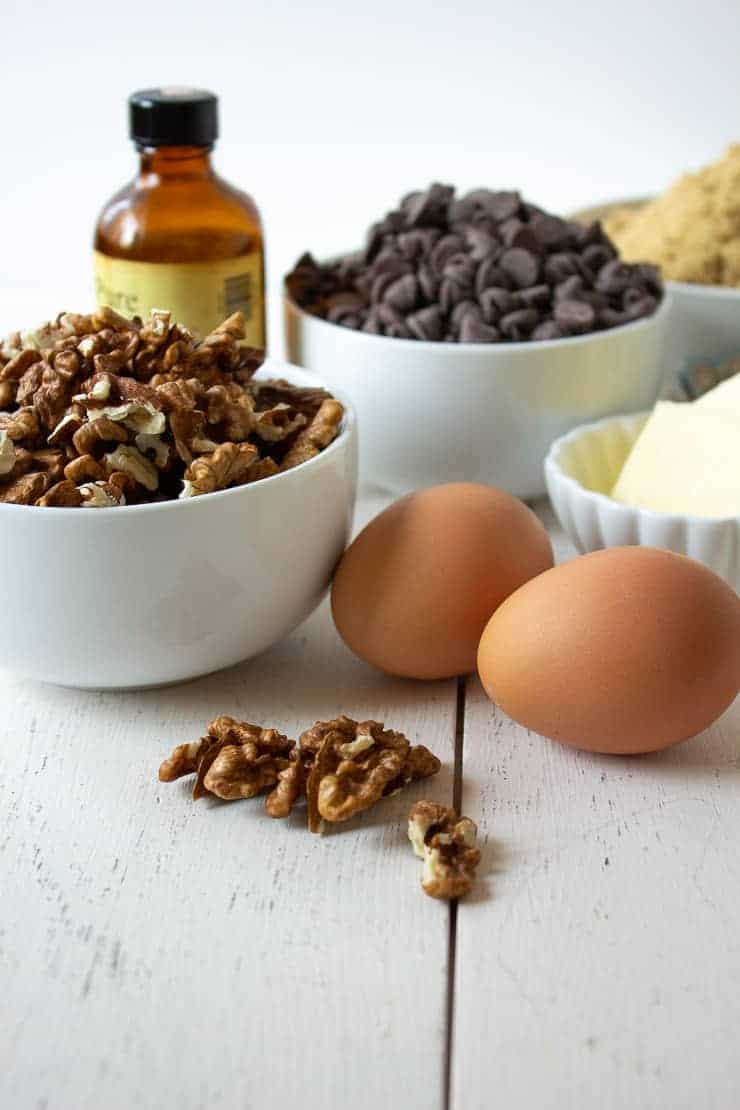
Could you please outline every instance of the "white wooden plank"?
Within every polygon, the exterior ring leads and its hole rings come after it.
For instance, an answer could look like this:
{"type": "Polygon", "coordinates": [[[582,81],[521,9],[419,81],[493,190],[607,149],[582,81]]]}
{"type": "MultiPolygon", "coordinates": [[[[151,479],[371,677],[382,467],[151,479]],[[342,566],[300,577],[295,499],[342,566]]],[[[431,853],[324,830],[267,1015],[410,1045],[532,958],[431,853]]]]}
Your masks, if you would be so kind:
{"type": "MultiPolygon", "coordinates": [[[[421,796],[451,799],[455,708],[455,683],[416,684],[383,677],[353,659],[337,639],[325,607],[287,641],[259,659],[186,686],[140,694],[84,694],[35,685],[3,676],[0,764],[0,1105],[17,1110],[259,1108],[400,1106],[430,1108],[442,1105],[449,911],[422,895],[418,864],[406,843],[405,818],[410,802],[421,796]],[[303,811],[282,822],[263,814],[261,802],[191,802],[185,782],[165,786],[155,781],[158,764],[174,743],[199,736],[204,724],[220,711],[275,726],[289,733],[340,711],[385,720],[438,753],[447,765],[434,784],[420,784],[323,839],[305,832],[303,811]]],[[[377,501],[364,504],[364,515],[379,507],[377,501]]]]}
{"type": "MultiPolygon", "coordinates": [[[[454,1110],[500,1107],[510,1110],[578,1110],[597,1105],[604,1110],[697,1110],[727,1110],[737,1104],[740,1087],[740,938],[737,928],[740,888],[740,699],[703,737],[654,756],[624,759],[576,752],[551,743],[512,723],[489,703],[477,680],[471,680],[465,706],[463,810],[478,821],[484,842],[487,882],[473,899],[460,906],[457,918],[452,1093],[454,1110]]],[[[555,546],[561,559],[573,553],[558,535],[555,546]]]]}

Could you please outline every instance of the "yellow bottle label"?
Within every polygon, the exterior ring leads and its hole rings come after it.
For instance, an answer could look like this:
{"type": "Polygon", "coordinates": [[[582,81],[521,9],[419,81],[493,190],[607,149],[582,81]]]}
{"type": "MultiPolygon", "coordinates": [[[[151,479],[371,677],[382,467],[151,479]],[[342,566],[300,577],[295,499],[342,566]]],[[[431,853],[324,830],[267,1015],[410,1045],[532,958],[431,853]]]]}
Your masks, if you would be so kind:
{"type": "Polygon", "coordinates": [[[183,263],[157,263],[123,260],[94,251],[94,262],[97,303],[107,305],[127,316],[137,315],[144,317],[154,308],[169,310],[173,320],[183,324],[203,337],[233,312],[242,311],[246,321],[246,341],[250,346],[265,347],[262,258],[259,253],[218,261],[183,263]]]}

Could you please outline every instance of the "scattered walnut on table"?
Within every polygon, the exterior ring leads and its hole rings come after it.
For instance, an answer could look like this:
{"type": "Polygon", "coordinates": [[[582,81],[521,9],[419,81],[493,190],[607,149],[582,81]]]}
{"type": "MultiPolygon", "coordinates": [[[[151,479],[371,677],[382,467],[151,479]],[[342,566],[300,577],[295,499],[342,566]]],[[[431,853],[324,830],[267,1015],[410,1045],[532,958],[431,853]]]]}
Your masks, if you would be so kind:
{"type": "Polygon", "coordinates": [[[382,797],[395,792],[414,779],[436,773],[440,767],[439,761],[423,746],[412,748],[404,734],[384,729],[382,722],[368,721],[359,723],[344,716],[328,722],[318,722],[301,735],[300,744],[308,768],[307,787],[308,820],[310,831],[320,832],[322,821],[342,822],[370,807],[382,797]]]}
{"type": "Polygon", "coordinates": [[[270,817],[287,817],[298,800],[307,797],[309,829],[319,831],[322,820],[343,821],[412,781],[438,772],[441,762],[422,746],[412,747],[406,737],[374,721],[357,722],[345,716],[326,722],[318,722],[302,734],[299,744],[273,729],[238,721],[228,716],[220,716],[209,724],[207,734],[199,740],[177,746],[159,768],[159,781],[170,782],[189,774],[196,774],[193,799],[211,794],[226,800],[251,797],[269,790],[264,805],[270,817]]]}
{"type": "Polygon", "coordinates": [[[302,790],[303,779],[299,753],[295,742],[273,729],[238,721],[228,716],[220,716],[210,723],[206,736],[195,742],[178,746],[160,766],[159,781],[170,782],[188,774],[196,773],[193,795],[194,800],[210,794],[225,800],[247,799],[269,790],[265,804],[268,814],[277,817],[287,816],[302,790]]]}
{"type": "Polygon", "coordinates": [[[457,815],[454,809],[429,801],[419,801],[410,810],[408,824],[408,835],[416,855],[423,860],[422,887],[427,894],[435,898],[448,900],[462,897],[471,891],[477,865],[480,861],[480,852],[475,846],[477,831],[476,825],[468,818],[457,815]]]}

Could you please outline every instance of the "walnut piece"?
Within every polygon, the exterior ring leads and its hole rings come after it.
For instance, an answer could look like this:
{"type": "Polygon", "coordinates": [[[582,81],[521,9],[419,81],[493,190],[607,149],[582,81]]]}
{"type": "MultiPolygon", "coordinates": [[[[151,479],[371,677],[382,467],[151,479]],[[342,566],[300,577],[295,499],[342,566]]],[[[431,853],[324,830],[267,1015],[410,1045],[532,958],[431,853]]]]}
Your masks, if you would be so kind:
{"type": "Polygon", "coordinates": [[[223,443],[213,452],[194,460],[185,474],[184,487],[180,497],[193,497],[243,483],[249,468],[258,457],[258,449],[251,443],[223,443]]]}
{"type": "Polygon", "coordinates": [[[13,442],[10,438],[5,430],[0,430],[0,477],[7,476],[14,469],[16,461],[16,454],[13,442]]]}
{"type": "Polygon", "coordinates": [[[50,484],[48,475],[41,472],[34,472],[25,474],[0,485],[0,502],[8,504],[25,505],[33,505],[46,491],[50,484]]]}
{"type": "Polygon", "coordinates": [[[415,853],[424,861],[421,883],[424,890],[431,897],[448,900],[462,897],[471,891],[477,865],[480,861],[480,852],[475,846],[477,828],[469,818],[458,816],[454,809],[429,801],[419,801],[410,810],[408,824],[408,835],[415,853]]]}
{"type": "Polygon", "coordinates": [[[78,487],[82,498],[82,508],[108,508],[121,506],[126,503],[125,496],[121,488],[113,486],[111,482],[101,482],[97,481],[83,484],[78,487]]]}
{"type": "Polygon", "coordinates": [[[194,800],[210,794],[225,800],[248,799],[270,789],[265,803],[267,812],[274,817],[287,816],[301,792],[303,777],[296,743],[272,728],[265,728],[221,715],[209,724],[207,735],[198,741],[176,747],[159,768],[160,781],[172,781],[186,774],[196,773],[193,795],[194,800]]]}
{"type": "Polygon", "coordinates": [[[341,822],[370,807],[382,797],[399,789],[417,776],[417,770],[432,774],[439,770],[440,762],[425,749],[412,749],[416,754],[410,763],[411,744],[403,734],[384,728],[383,724],[375,721],[358,722],[344,716],[328,722],[318,722],[301,735],[300,744],[308,772],[306,789],[309,827],[312,832],[320,831],[322,821],[341,822]]]}
{"type": "Polygon", "coordinates": [[[135,447],[121,445],[112,452],[104,456],[105,461],[110,469],[122,472],[128,475],[137,483],[150,491],[155,491],[159,484],[159,474],[153,463],[148,459],[135,447]]]}
{"type": "Polygon", "coordinates": [[[282,461],[281,470],[290,469],[314,457],[329,445],[337,437],[344,411],[343,406],[334,398],[323,401],[316,415],[308,426],[299,433],[282,461]]]}
{"type": "Polygon", "coordinates": [[[72,441],[75,449],[79,455],[92,454],[99,448],[100,444],[113,443],[126,443],[129,437],[128,432],[124,427],[104,416],[99,416],[83,424],[72,436],[72,441]]]}
{"type": "Polygon", "coordinates": [[[43,507],[79,507],[82,503],[82,495],[74,482],[67,479],[63,479],[54,485],[40,498],[36,501],[36,505],[43,507]]]}
{"type": "Polygon", "coordinates": [[[137,433],[155,436],[160,435],[165,429],[166,423],[165,414],[146,401],[140,402],[132,400],[116,406],[105,406],[100,411],[100,415],[114,422],[120,423],[125,427],[137,433]]]}

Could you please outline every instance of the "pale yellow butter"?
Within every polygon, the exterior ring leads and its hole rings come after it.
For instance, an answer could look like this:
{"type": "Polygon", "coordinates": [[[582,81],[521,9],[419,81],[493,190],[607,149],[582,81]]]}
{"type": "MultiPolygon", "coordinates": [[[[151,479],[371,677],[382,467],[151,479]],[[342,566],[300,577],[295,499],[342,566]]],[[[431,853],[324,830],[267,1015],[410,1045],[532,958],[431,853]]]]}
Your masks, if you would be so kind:
{"type": "Polygon", "coordinates": [[[667,513],[708,517],[740,516],[740,413],[737,407],[740,397],[737,393],[738,401],[715,407],[708,404],[708,394],[702,404],[659,402],[632,448],[612,492],[612,498],[625,504],[667,513]]]}
{"type": "Polygon", "coordinates": [[[721,410],[740,422],[740,374],[736,374],[709,391],[693,403],[692,407],[704,409],[721,410]]]}

